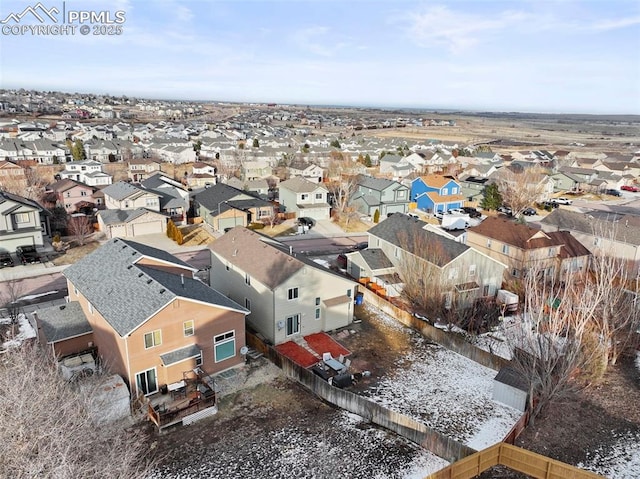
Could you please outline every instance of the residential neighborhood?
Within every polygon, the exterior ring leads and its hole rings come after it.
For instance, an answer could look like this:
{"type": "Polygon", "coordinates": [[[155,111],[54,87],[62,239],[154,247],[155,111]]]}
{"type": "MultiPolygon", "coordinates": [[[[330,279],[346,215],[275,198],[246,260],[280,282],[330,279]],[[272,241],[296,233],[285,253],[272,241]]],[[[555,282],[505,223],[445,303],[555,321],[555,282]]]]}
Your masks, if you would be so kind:
{"type": "MultiPolygon", "coordinates": [[[[548,376],[561,379],[552,388],[576,395],[584,381],[597,382],[633,357],[640,344],[640,312],[637,301],[640,254],[640,151],[629,141],[614,148],[572,146],[570,141],[525,147],[500,138],[465,142],[455,131],[462,117],[350,109],[325,110],[268,104],[233,106],[61,94],[0,90],[0,303],[3,353],[21,338],[43,351],[65,383],[76,384],[107,373],[127,391],[126,424],[148,425],[156,436],[189,437],[180,427],[215,429],[246,398],[263,388],[285,389],[290,398],[304,393],[302,404],[327,405],[429,455],[423,476],[444,470],[496,444],[529,447],[539,423],[561,403],[527,360],[556,362],[548,376]],[[455,428],[440,407],[459,405],[455,428]],[[272,386],[270,375],[300,387],[272,386]],[[51,115],[33,117],[34,100],[51,115]],[[456,390],[461,384],[475,392],[471,398],[456,390]],[[578,327],[578,320],[586,310],[594,313],[578,327]],[[417,393],[429,394],[433,401],[418,400],[417,393]]],[[[262,409],[247,402],[241,423],[262,409]]],[[[577,461],[559,457],[577,470],[577,461]]]]}

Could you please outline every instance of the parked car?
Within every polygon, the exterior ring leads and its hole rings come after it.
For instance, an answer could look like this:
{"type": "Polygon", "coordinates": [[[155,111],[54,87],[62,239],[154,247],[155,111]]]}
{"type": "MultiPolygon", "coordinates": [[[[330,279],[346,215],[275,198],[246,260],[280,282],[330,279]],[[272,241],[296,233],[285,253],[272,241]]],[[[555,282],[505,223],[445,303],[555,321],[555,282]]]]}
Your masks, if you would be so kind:
{"type": "Polygon", "coordinates": [[[529,207],[524,210],[523,210],[522,214],[526,216],[532,216],[537,214],[537,212],[534,208],[530,207],[529,207]]]}
{"type": "Polygon", "coordinates": [[[446,211],[447,214],[467,214],[461,209],[457,208],[453,208],[446,211]]]}
{"type": "Polygon", "coordinates": [[[637,192],[640,191],[640,188],[637,187],[632,185],[625,185],[621,187],[621,191],[622,190],[633,192],[637,192]]]}
{"type": "Polygon", "coordinates": [[[498,212],[501,212],[509,216],[513,215],[512,214],[512,211],[510,207],[503,205],[501,207],[500,205],[497,209],[498,212]]]}
{"type": "Polygon", "coordinates": [[[605,194],[612,196],[621,197],[622,195],[620,191],[615,189],[607,189],[605,192],[605,194]]]}
{"type": "Polygon", "coordinates": [[[443,218],[443,214],[445,214],[441,211],[436,211],[435,210],[434,215],[437,219],[441,219],[443,218]]]}
{"type": "Polygon", "coordinates": [[[16,253],[19,259],[23,265],[36,263],[41,262],[41,258],[34,245],[24,245],[16,248],[16,253]]]}
{"type": "Polygon", "coordinates": [[[551,202],[560,205],[571,205],[573,201],[565,197],[559,197],[557,198],[551,199],[551,202]]]}
{"type": "Polygon", "coordinates": [[[477,218],[482,216],[482,214],[476,208],[470,207],[462,207],[461,209],[472,218],[477,218]]]}
{"type": "Polygon", "coordinates": [[[363,250],[367,248],[368,246],[368,242],[364,241],[366,242],[360,242],[354,245],[352,248],[354,251],[359,250],[363,250]]]}
{"type": "Polygon", "coordinates": [[[12,267],[14,266],[14,262],[9,252],[3,252],[1,253],[0,254],[0,268],[7,267],[7,266],[12,267]]]}
{"type": "Polygon", "coordinates": [[[555,202],[551,201],[546,201],[540,206],[546,210],[550,211],[551,209],[558,208],[559,206],[559,204],[555,202]]]}
{"type": "Polygon", "coordinates": [[[301,217],[299,218],[298,219],[298,225],[305,226],[309,227],[307,228],[312,228],[316,223],[314,219],[313,218],[305,217],[301,217]]]}

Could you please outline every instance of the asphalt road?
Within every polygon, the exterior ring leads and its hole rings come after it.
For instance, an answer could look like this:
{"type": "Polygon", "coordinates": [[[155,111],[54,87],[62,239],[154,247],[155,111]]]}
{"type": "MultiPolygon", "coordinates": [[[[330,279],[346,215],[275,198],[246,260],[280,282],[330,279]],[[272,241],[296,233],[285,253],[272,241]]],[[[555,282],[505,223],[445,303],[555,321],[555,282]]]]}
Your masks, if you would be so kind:
{"type": "Polygon", "coordinates": [[[366,234],[359,236],[337,237],[330,238],[320,237],[314,237],[304,238],[304,235],[282,239],[282,242],[292,247],[292,251],[296,253],[307,254],[316,254],[321,255],[338,254],[350,250],[358,243],[367,241],[368,236],[366,234]]]}

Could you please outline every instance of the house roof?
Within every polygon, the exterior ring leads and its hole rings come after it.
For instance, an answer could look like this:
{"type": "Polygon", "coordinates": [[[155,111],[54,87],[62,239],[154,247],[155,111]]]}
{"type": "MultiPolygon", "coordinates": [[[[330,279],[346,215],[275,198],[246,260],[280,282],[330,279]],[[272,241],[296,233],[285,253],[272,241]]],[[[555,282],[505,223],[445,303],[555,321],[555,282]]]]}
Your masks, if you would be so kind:
{"type": "Polygon", "coordinates": [[[225,309],[246,313],[246,309],[198,280],[156,269],[147,265],[139,265],[138,261],[145,257],[151,258],[193,271],[193,267],[164,251],[131,241],[117,238],[110,241],[64,270],[64,274],[121,337],[127,336],[160,310],[178,298],[185,298],[225,309]]]}
{"type": "Polygon", "coordinates": [[[526,250],[542,248],[557,245],[556,241],[543,231],[533,228],[523,224],[499,217],[488,217],[478,225],[468,229],[477,234],[526,250]]]}
{"type": "Polygon", "coordinates": [[[66,178],[55,182],[48,186],[48,190],[49,189],[56,192],[63,192],[77,186],[89,190],[95,190],[90,186],[85,184],[68,178],[66,178]]]}
{"type": "Polygon", "coordinates": [[[48,344],[55,343],[67,339],[86,334],[91,333],[92,329],[79,303],[75,301],[63,304],[37,310],[37,316],[42,328],[48,344]]]}
{"type": "Polygon", "coordinates": [[[369,176],[362,175],[357,178],[357,184],[362,187],[367,188],[378,191],[382,191],[387,188],[394,185],[398,187],[402,187],[407,188],[401,184],[395,181],[387,179],[381,178],[376,178],[369,176]]]}
{"type": "Polygon", "coordinates": [[[191,345],[165,354],[159,355],[164,365],[167,366],[177,363],[184,360],[196,357],[200,355],[201,351],[197,345],[191,345]]]}
{"type": "Polygon", "coordinates": [[[128,210],[117,209],[103,210],[96,212],[101,218],[105,225],[110,225],[126,223],[130,222],[147,214],[157,215],[163,217],[161,214],[144,208],[138,208],[134,209],[128,210]]]}
{"type": "Polygon", "coordinates": [[[4,191],[0,191],[0,205],[6,201],[11,201],[19,204],[23,206],[27,206],[35,209],[41,212],[45,211],[39,204],[34,201],[27,198],[23,197],[4,191]]]}
{"type": "MultiPolygon", "coordinates": [[[[103,193],[118,201],[121,201],[127,198],[147,192],[147,191],[141,188],[135,186],[129,183],[123,181],[119,181],[119,182],[109,185],[103,189],[103,193]]],[[[158,193],[149,192],[155,195],[158,193]]]]}
{"type": "Polygon", "coordinates": [[[388,268],[392,268],[393,264],[381,249],[377,248],[368,248],[360,251],[359,253],[362,257],[371,270],[375,270],[388,268]]]}
{"type": "Polygon", "coordinates": [[[395,213],[369,230],[368,233],[401,248],[410,253],[440,267],[444,266],[471,248],[467,246],[430,231],[423,229],[426,223],[410,216],[399,213],[395,213]]]}
{"type": "Polygon", "coordinates": [[[494,380],[528,393],[529,385],[524,375],[512,368],[508,367],[502,367],[499,371],[495,377],[494,380]]]}
{"type": "Polygon", "coordinates": [[[636,245],[640,245],[640,216],[625,214],[620,214],[608,211],[591,211],[587,213],[580,213],[562,208],[555,209],[540,221],[547,230],[551,227],[555,227],[559,230],[564,230],[575,231],[593,236],[606,236],[610,234],[615,241],[636,245]],[[597,225],[598,221],[602,223],[602,227],[597,225]]]}
{"type": "Polygon", "coordinates": [[[197,193],[194,198],[198,203],[214,213],[220,208],[220,212],[226,211],[229,207],[225,202],[230,204],[237,209],[245,209],[253,207],[272,207],[272,204],[249,193],[225,184],[219,183],[203,190],[197,193]]]}
{"type": "Polygon", "coordinates": [[[425,185],[436,188],[440,188],[444,186],[451,181],[456,182],[453,178],[440,175],[428,175],[419,177],[424,183],[425,185]]]}
{"type": "Polygon", "coordinates": [[[266,243],[257,233],[242,227],[236,227],[209,245],[209,249],[229,262],[233,264],[272,290],[303,268],[305,264],[298,259],[266,243]]]}
{"type": "Polygon", "coordinates": [[[314,183],[309,181],[302,177],[294,177],[280,183],[280,188],[284,188],[297,193],[310,193],[320,189],[327,190],[318,183],[314,183]]]}
{"type": "Polygon", "coordinates": [[[562,244],[559,256],[562,259],[574,257],[587,256],[591,254],[587,248],[568,231],[560,231],[556,232],[547,232],[547,235],[558,244],[562,244]]]}

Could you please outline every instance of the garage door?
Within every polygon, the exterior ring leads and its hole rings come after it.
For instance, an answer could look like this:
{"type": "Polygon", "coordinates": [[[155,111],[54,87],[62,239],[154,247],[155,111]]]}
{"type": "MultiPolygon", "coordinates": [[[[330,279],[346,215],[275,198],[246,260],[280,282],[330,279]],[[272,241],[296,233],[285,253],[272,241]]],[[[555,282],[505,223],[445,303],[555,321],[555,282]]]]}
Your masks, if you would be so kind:
{"type": "Polygon", "coordinates": [[[159,220],[145,223],[138,223],[133,225],[133,235],[138,236],[150,234],[163,233],[163,222],[159,220]]]}
{"type": "Polygon", "coordinates": [[[111,238],[124,237],[126,236],[126,226],[124,225],[113,225],[108,227],[110,236],[111,238]]]}
{"type": "Polygon", "coordinates": [[[34,240],[33,236],[24,236],[26,237],[11,238],[5,239],[4,237],[0,243],[0,251],[7,251],[13,253],[15,252],[18,246],[29,245],[34,245],[34,240]]]}
{"type": "Polygon", "coordinates": [[[299,216],[305,217],[309,217],[318,220],[326,220],[330,218],[329,213],[330,207],[320,207],[318,208],[308,208],[300,209],[299,216]]]}
{"type": "Polygon", "coordinates": [[[230,228],[239,225],[243,226],[243,218],[239,217],[233,218],[223,218],[219,220],[219,227],[220,231],[224,231],[226,227],[227,228],[230,228]]]}

